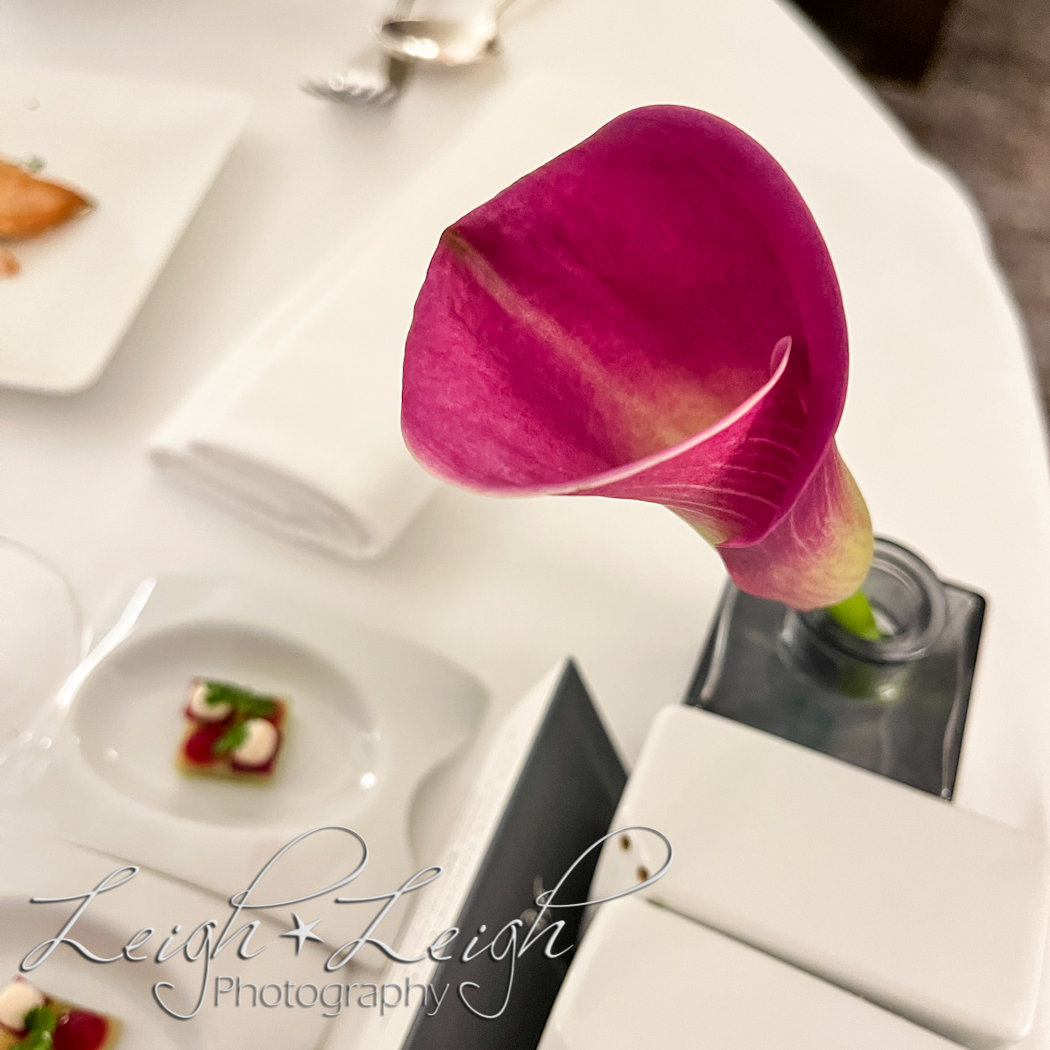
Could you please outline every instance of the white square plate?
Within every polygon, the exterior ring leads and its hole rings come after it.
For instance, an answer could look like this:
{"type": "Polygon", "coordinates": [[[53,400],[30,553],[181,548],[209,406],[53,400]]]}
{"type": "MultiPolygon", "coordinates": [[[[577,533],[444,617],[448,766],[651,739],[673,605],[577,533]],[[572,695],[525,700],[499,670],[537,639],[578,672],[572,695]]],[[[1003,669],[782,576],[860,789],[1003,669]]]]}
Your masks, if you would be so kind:
{"type": "Polygon", "coordinates": [[[662,1050],[918,1050],[961,1050],[956,1045],[875,1005],[729,937],[635,896],[603,904],[574,958],[545,1029],[539,1050],[634,1050],[638,1047],[658,1047],[662,1050]]]}
{"type": "MultiPolygon", "coordinates": [[[[675,859],[666,875],[643,892],[650,900],[781,959],[965,1045],[983,1050],[1015,1043],[1024,1037],[1034,1017],[1047,925],[1047,856],[1042,842],[928,794],[704,710],[677,704],[658,713],[614,818],[614,827],[641,826],[657,829],[671,839],[675,859]]],[[[664,862],[665,848],[655,836],[634,832],[604,847],[592,889],[594,899],[617,892],[664,862]]]]}
{"type": "MultiPolygon", "coordinates": [[[[192,883],[226,898],[245,888],[281,847],[314,828],[330,829],[300,842],[292,858],[267,872],[265,890],[270,900],[291,900],[303,893],[303,871],[313,892],[342,880],[362,859],[361,843],[339,829],[352,828],[367,843],[367,864],[346,894],[363,897],[392,891],[433,858],[415,858],[410,833],[411,809],[429,774],[465,746],[477,728],[488,701],[484,687],[470,674],[410,640],[355,623],[305,597],[226,580],[171,577],[142,581],[119,619],[11,752],[0,783],[22,797],[14,808],[62,837],[192,883]],[[272,781],[263,785],[180,775],[173,764],[182,734],[185,685],[195,675],[235,681],[290,701],[286,743],[272,781]]],[[[334,948],[356,934],[367,906],[337,906],[326,895],[310,901],[311,918],[323,917],[323,932],[334,948]]],[[[382,932],[391,938],[408,902],[406,898],[384,923],[382,932]]]]}
{"type": "MultiPolygon", "coordinates": [[[[241,938],[233,938],[210,966],[205,998],[196,1017],[183,1022],[165,1014],[154,999],[153,987],[158,981],[171,983],[157,992],[175,1013],[190,1013],[200,993],[205,959],[192,963],[181,953],[158,965],[155,955],[168,931],[179,925],[183,934],[172,942],[177,949],[202,921],[215,920],[221,932],[232,911],[224,900],[142,869],[127,882],[97,896],[67,935],[100,957],[115,957],[136,932],[150,926],[160,932],[143,944],[141,966],[121,960],[111,964],[93,964],[67,943],[60,946],[43,964],[23,976],[46,993],[116,1017],[123,1027],[115,1045],[121,1050],[192,1050],[239,1046],[268,1050],[312,1050],[321,1042],[336,1010],[252,1007],[250,984],[283,986],[290,978],[292,991],[308,984],[321,986],[340,979],[323,971],[325,954],[309,943],[299,955],[292,940],[281,940],[285,928],[264,919],[250,948],[267,948],[255,958],[243,961],[236,954],[241,938]],[[239,1009],[231,993],[216,1002],[217,976],[230,975],[248,984],[239,1009]]],[[[125,865],[119,860],[13,827],[0,833],[0,980],[2,988],[18,974],[20,964],[35,947],[54,937],[77,908],[78,901],[31,904],[31,898],[58,898],[85,893],[125,865]]],[[[204,936],[196,935],[189,954],[194,955],[204,936]]],[[[298,993],[308,1002],[312,994],[298,993]]]]}
{"type": "Polygon", "coordinates": [[[37,238],[10,245],[23,266],[19,276],[0,281],[0,384],[55,393],[73,393],[95,381],[123,336],[234,143],[251,108],[246,96],[228,91],[0,63],[0,156],[9,161],[38,157],[46,163],[41,175],[73,187],[98,203],[91,212],[37,238]]]}

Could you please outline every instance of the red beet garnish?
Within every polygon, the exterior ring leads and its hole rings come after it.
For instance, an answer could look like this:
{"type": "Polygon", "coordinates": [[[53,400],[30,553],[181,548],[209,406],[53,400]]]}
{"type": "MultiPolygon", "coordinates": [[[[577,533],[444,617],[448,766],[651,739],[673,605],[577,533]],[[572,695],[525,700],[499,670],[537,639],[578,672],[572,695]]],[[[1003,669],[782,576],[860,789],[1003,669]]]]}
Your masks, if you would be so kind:
{"type": "Polygon", "coordinates": [[[208,723],[199,727],[187,740],[184,747],[184,755],[187,760],[199,764],[211,764],[215,758],[213,751],[214,746],[225,732],[227,727],[225,723],[208,723]]]}
{"type": "Polygon", "coordinates": [[[53,1035],[53,1050],[97,1050],[104,1045],[108,1034],[108,1023],[103,1017],[87,1011],[72,1010],[59,1020],[53,1035]]]}

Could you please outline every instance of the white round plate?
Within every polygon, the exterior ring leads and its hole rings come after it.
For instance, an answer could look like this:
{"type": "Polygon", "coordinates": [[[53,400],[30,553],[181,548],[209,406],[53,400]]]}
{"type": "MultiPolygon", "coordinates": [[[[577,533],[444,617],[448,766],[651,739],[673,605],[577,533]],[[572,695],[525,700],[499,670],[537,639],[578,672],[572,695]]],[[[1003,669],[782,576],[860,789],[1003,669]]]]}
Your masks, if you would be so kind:
{"type": "Polygon", "coordinates": [[[80,686],[71,722],[83,757],[97,776],[119,792],[162,813],[220,826],[262,826],[309,821],[337,801],[341,819],[350,820],[367,808],[375,796],[383,747],[372,713],[351,676],[322,655],[286,638],[247,625],[220,622],[177,624],[127,641],[104,658],[80,686]],[[187,683],[196,676],[234,682],[289,700],[291,706],[273,781],[263,785],[179,774],[172,759],[183,734],[187,683]]]}

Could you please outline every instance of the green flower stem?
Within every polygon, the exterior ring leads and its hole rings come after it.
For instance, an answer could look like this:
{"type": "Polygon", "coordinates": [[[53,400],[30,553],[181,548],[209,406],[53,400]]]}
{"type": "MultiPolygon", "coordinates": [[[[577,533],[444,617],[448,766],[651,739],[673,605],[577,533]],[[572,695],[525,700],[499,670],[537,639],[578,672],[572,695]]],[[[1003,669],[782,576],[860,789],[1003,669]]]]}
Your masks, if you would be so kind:
{"type": "Polygon", "coordinates": [[[876,623],[870,603],[862,591],[858,591],[848,598],[827,608],[828,613],[846,630],[866,640],[877,641],[883,636],[876,623]]]}

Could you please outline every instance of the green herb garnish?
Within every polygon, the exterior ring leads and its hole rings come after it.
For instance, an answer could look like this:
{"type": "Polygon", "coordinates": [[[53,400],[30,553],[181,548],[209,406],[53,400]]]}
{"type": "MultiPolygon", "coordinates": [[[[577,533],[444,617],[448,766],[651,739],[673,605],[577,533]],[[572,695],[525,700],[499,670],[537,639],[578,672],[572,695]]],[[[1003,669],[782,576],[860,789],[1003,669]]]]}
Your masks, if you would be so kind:
{"type": "Polygon", "coordinates": [[[38,1030],[32,1032],[24,1039],[13,1046],[11,1050],[50,1050],[53,1043],[53,1032],[44,1030],[38,1030]]]}
{"type": "Polygon", "coordinates": [[[258,717],[269,717],[276,713],[277,705],[274,700],[240,686],[218,681],[208,680],[204,683],[207,689],[206,702],[210,705],[229,703],[242,718],[258,717]]]}
{"type": "Polygon", "coordinates": [[[12,1047],[12,1050],[49,1050],[53,1042],[53,1034],[58,1022],[57,1013],[50,1007],[45,1005],[29,1011],[26,1016],[24,1023],[27,1030],[27,1036],[12,1047]]]}
{"type": "Polygon", "coordinates": [[[212,750],[214,754],[223,755],[233,751],[246,741],[248,734],[247,726],[244,721],[238,721],[233,725],[214,743],[212,750]]]}

